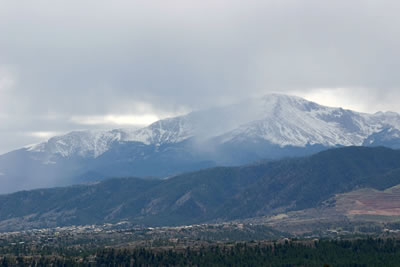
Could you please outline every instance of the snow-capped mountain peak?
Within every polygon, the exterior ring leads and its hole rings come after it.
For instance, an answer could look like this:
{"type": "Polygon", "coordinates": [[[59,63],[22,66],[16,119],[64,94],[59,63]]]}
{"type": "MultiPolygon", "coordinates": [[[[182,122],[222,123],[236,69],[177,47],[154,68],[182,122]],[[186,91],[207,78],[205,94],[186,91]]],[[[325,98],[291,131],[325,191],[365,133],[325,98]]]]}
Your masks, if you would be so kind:
{"type": "Polygon", "coordinates": [[[121,130],[114,130],[110,131],[74,131],[62,136],[51,137],[48,141],[28,147],[27,150],[31,152],[39,152],[49,154],[58,154],[64,157],[67,157],[73,155],[77,155],[85,157],[97,157],[107,151],[112,143],[121,140],[125,133],[121,130]]]}
{"type": "Polygon", "coordinates": [[[162,146],[160,145],[178,143],[193,138],[205,140],[212,138],[216,138],[222,143],[242,142],[252,140],[262,140],[282,147],[289,146],[305,147],[307,145],[319,144],[325,146],[348,145],[361,145],[371,135],[389,127],[400,130],[400,115],[393,112],[366,114],[340,108],[326,107],[299,97],[277,94],[270,94],[258,99],[250,99],[233,105],[206,110],[196,111],[183,116],[161,120],[141,129],[136,130],[128,129],[122,129],[107,131],[82,131],[72,132],[63,136],[54,137],[43,143],[29,147],[27,151],[51,154],[56,154],[66,157],[73,155],[96,158],[111,148],[114,143],[129,142],[137,142],[147,145],[162,146]]]}
{"type": "Polygon", "coordinates": [[[194,136],[193,127],[187,117],[188,116],[180,116],[173,118],[169,118],[155,122],[149,126],[132,132],[126,136],[123,141],[132,141],[141,142],[147,145],[157,145],[157,146],[168,143],[177,143],[187,139],[194,136]]]}
{"type": "Polygon", "coordinates": [[[355,145],[362,145],[363,141],[370,135],[381,130],[389,125],[394,127],[398,127],[400,120],[398,113],[382,114],[366,114],[340,108],[335,108],[323,106],[298,97],[274,94],[266,96],[262,100],[264,113],[262,118],[250,122],[242,125],[236,129],[223,135],[222,142],[240,142],[258,139],[264,140],[282,147],[290,145],[291,146],[303,147],[309,145],[320,144],[326,146],[331,146],[342,145],[346,146],[355,145]]]}
{"type": "Polygon", "coordinates": [[[73,155],[96,158],[109,150],[114,143],[123,142],[139,142],[148,145],[153,145],[158,146],[169,143],[177,143],[187,139],[193,136],[193,132],[189,122],[185,116],[170,118],[158,121],[142,129],[116,129],[108,131],[74,131],[64,135],[50,138],[48,141],[26,147],[29,152],[38,152],[48,154],[56,154],[64,157],[68,157],[73,155]]]}
{"type": "Polygon", "coordinates": [[[236,104],[191,112],[187,115],[161,120],[141,129],[119,129],[107,131],[77,131],[51,138],[46,142],[16,150],[0,156],[0,176],[3,181],[10,181],[8,188],[2,187],[0,192],[5,192],[49,186],[55,186],[83,182],[104,177],[131,176],[167,177],[179,173],[219,165],[236,165],[245,164],[264,159],[275,159],[283,157],[309,155],[330,147],[355,145],[374,146],[385,146],[393,148],[400,148],[400,115],[393,112],[379,112],[372,115],[339,108],[328,107],[297,97],[275,94],[256,99],[248,99],[236,104]]]}

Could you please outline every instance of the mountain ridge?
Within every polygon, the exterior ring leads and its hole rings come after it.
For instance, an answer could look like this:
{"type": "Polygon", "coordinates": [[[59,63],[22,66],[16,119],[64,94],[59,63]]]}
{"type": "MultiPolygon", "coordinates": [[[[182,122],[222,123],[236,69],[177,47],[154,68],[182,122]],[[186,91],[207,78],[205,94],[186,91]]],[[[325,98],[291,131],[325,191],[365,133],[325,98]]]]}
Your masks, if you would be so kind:
{"type": "MultiPolygon", "coordinates": [[[[294,118],[290,122],[295,126],[294,120],[303,124],[319,124],[314,121],[310,122],[310,118],[302,119],[303,114],[298,111],[307,112],[319,119],[328,123],[342,123],[341,127],[345,128],[349,132],[363,131],[364,136],[358,136],[351,138],[343,136],[338,139],[333,139],[333,133],[323,133],[325,139],[313,140],[308,139],[302,140],[291,139],[287,137],[275,138],[263,135],[254,130],[249,132],[275,144],[282,145],[304,146],[308,144],[322,144],[330,146],[341,145],[362,145],[362,139],[389,126],[400,130],[400,115],[393,112],[379,112],[372,114],[357,112],[342,108],[326,107],[299,97],[276,94],[270,94],[259,99],[243,100],[242,105],[250,105],[258,107],[252,113],[251,119],[239,120],[232,130],[210,134],[211,138],[222,136],[234,131],[241,133],[245,130],[249,131],[253,127],[257,127],[261,122],[266,126],[273,124],[279,130],[263,129],[262,133],[269,132],[285,132],[284,125],[277,125],[276,119],[283,119],[294,118]],[[365,129],[366,120],[372,125],[365,129]],[[355,119],[350,119],[351,115],[356,115],[355,119]],[[332,138],[325,138],[330,134],[332,138]]],[[[108,131],[75,131],[62,136],[57,136],[49,139],[49,141],[27,147],[29,151],[43,152],[45,143],[55,143],[67,140],[74,136],[84,144],[87,138],[92,141],[100,140],[99,144],[94,142],[86,145],[80,144],[84,151],[91,145],[95,158],[106,151],[100,143],[109,144],[108,140],[126,142],[140,142],[147,145],[157,145],[180,142],[196,136],[199,120],[207,120],[199,117],[203,113],[209,113],[226,108],[231,112],[232,105],[221,108],[192,112],[186,115],[160,120],[146,127],[137,130],[123,129],[116,129],[108,131]]],[[[302,129],[296,128],[295,133],[301,133],[300,135],[312,136],[310,129],[302,129]]],[[[51,153],[58,153],[64,156],[70,155],[73,150],[68,151],[58,150],[51,153]]],[[[296,138],[293,135],[288,137],[296,138]]],[[[69,148],[74,144],[70,143],[69,148]]],[[[214,117],[219,115],[214,113],[214,117]]]]}
{"type": "Polygon", "coordinates": [[[324,151],[308,157],[284,159],[238,167],[216,167],[188,173],[162,180],[157,179],[119,178],[109,179],[93,184],[78,185],[60,188],[25,191],[0,196],[0,230],[10,230],[83,224],[98,224],[128,220],[136,224],[151,226],[193,224],[246,219],[254,217],[267,216],[317,207],[334,196],[363,188],[371,188],[383,190],[400,184],[400,151],[381,147],[374,148],[362,147],[344,147],[324,151]]]}
{"type": "Polygon", "coordinates": [[[192,112],[186,115],[161,120],[141,129],[134,130],[126,129],[116,129],[108,131],[88,131],[72,132],[65,135],[51,138],[46,142],[0,155],[0,179],[4,185],[0,193],[46,186],[58,186],[92,180],[90,173],[98,173],[100,177],[127,176],[155,176],[164,177],[198,169],[220,165],[239,165],[265,159],[275,159],[290,156],[304,156],[334,147],[359,145],[370,146],[384,145],[395,148],[400,147],[400,115],[392,112],[369,114],[356,112],[340,108],[326,107],[299,97],[273,94],[256,99],[248,99],[236,104],[192,112]],[[20,166],[26,166],[23,171],[20,166]]]}

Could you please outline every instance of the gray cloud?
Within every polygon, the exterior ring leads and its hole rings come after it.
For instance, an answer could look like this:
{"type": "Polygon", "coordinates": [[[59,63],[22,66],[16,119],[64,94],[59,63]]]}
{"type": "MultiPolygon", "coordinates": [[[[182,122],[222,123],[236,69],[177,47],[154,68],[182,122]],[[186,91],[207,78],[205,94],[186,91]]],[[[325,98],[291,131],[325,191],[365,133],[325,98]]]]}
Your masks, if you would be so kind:
{"type": "MultiPolygon", "coordinates": [[[[163,117],[218,104],[232,102],[246,97],[262,95],[272,91],[297,94],[301,96],[317,95],[323,102],[326,89],[330,92],[326,97],[340,95],[346,104],[372,112],[379,109],[400,111],[396,103],[400,96],[400,77],[397,72],[399,68],[400,19],[396,12],[400,6],[399,1],[284,1],[239,1],[235,0],[205,1],[125,1],[121,0],[57,1],[44,0],[30,1],[0,1],[0,141],[0,152],[39,140],[28,133],[37,132],[63,132],[75,129],[113,127],[119,125],[86,125],[70,118],[115,115],[121,116],[151,114],[163,117]],[[14,131],[22,134],[12,137],[14,131]]],[[[341,103],[339,98],[332,104],[341,103]]]]}

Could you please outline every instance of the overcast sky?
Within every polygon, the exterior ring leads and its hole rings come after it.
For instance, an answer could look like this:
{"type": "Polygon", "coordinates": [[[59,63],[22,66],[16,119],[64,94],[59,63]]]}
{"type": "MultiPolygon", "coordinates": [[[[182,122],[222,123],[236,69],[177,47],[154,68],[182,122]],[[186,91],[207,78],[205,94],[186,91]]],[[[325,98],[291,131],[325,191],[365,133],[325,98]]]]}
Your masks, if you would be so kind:
{"type": "Polygon", "coordinates": [[[344,107],[371,113],[380,110],[400,111],[400,28],[400,1],[368,0],[303,1],[202,0],[137,1],[133,0],[67,0],[0,0],[0,153],[45,139],[52,135],[78,129],[139,127],[159,119],[210,106],[234,102],[247,97],[257,97],[273,92],[293,94],[327,105],[344,107]]]}

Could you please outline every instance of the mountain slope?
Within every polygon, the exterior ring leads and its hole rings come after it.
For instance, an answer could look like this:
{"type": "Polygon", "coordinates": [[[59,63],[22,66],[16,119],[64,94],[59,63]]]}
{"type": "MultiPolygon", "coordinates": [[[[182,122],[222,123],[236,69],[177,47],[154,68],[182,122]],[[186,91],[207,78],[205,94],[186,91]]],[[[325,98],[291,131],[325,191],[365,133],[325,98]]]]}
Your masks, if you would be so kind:
{"type": "Polygon", "coordinates": [[[333,147],[359,145],[372,146],[383,145],[395,148],[400,147],[400,115],[391,112],[371,114],[360,113],[339,108],[325,107],[298,97],[273,94],[259,99],[251,99],[232,105],[193,112],[183,116],[161,120],[139,130],[121,129],[106,131],[88,131],[72,132],[63,136],[53,137],[46,142],[17,150],[0,156],[0,179],[3,185],[0,189],[0,193],[4,193],[47,186],[57,186],[89,181],[93,179],[92,173],[96,173],[98,177],[129,176],[155,176],[164,177],[218,165],[239,165],[265,159],[276,159],[289,156],[301,156],[308,155],[333,147]]]}
{"type": "Polygon", "coordinates": [[[7,230],[21,228],[54,226],[61,225],[113,222],[127,219],[138,224],[153,225],[172,225],[220,221],[268,215],[316,207],[337,194],[348,192],[362,188],[373,188],[381,190],[400,184],[400,151],[383,148],[348,147],[324,151],[309,157],[288,159],[240,167],[220,167],[184,174],[164,180],[146,180],[135,178],[112,179],[90,185],[83,185],[61,188],[26,191],[0,196],[0,229],[7,230]]]}
{"type": "Polygon", "coordinates": [[[235,139],[245,140],[258,138],[280,146],[303,146],[317,144],[328,146],[343,145],[341,146],[362,145],[363,141],[372,134],[385,130],[389,126],[400,131],[400,115],[392,112],[371,114],[360,113],[340,108],[325,107],[298,97],[284,95],[272,94],[259,99],[250,99],[234,105],[201,111],[193,112],[187,115],[157,121],[149,126],[138,130],[120,129],[109,131],[91,131],[73,132],[64,136],[55,137],[44,143],[28,147],[28,151],[37,152],[46,152],[50,154],[59,154],[65,157],[76,155],[91,157],[98,157],[109,149],[114,142],[138,142],[148,145],[162,145],[180,142],[194,137],[204,139],[219,137],[221,142],[225,142],[235,139]]]}

